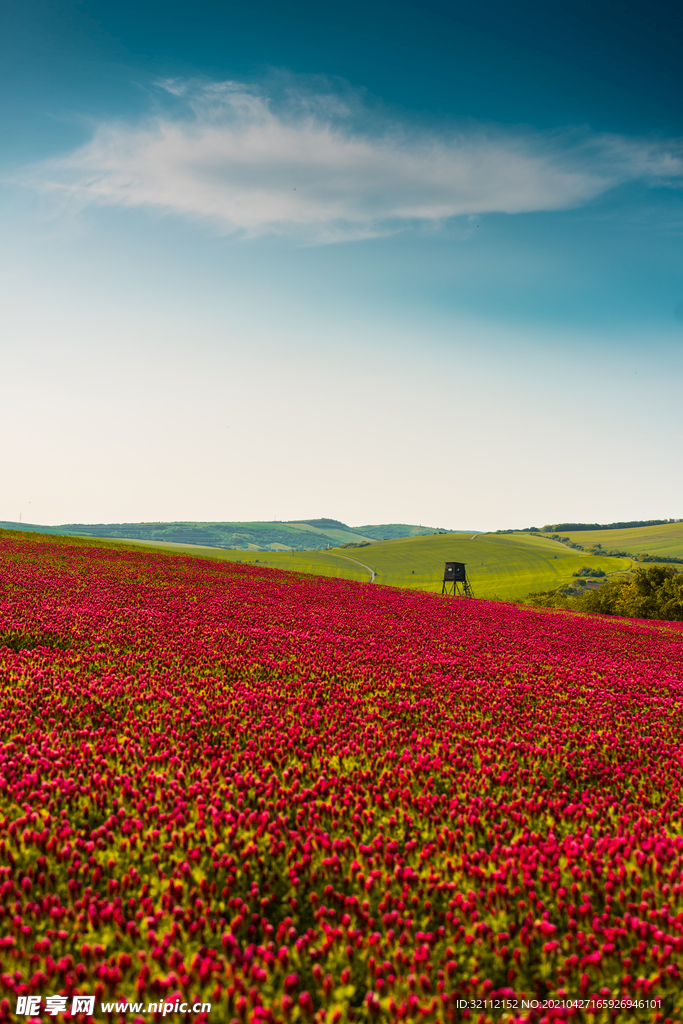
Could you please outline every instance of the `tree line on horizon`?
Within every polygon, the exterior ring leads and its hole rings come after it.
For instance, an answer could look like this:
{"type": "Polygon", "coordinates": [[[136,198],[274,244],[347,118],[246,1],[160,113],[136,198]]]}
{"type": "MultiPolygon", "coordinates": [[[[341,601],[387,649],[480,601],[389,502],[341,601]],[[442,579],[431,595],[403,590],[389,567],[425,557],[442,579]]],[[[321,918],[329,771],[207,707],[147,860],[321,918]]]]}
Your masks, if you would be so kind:
{"type": "Polygon", "coordinates": [[[619,522],[607,524],[565,523],[550,525],[546,525],[542,528],[532,527],[527,528],[529,532],[550,533],[561,531],[571,532],[599,530],[627,529],[661,525],[683,522],[683,519],[670,518],[657,520],[639,521],[619,522]]]}

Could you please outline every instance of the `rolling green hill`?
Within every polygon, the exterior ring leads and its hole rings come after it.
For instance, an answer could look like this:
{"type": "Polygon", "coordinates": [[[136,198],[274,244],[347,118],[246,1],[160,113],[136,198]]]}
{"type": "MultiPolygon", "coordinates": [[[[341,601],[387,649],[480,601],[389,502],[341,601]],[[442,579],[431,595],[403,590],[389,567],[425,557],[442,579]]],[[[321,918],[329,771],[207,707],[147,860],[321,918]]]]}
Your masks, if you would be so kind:
{"type": "Polygon", "coordinates": [[[467,533],[472,534],[478,532],[473,530],[467,531],[460,530],[456,531],[445,530],[441,528],[435,529],[419,526],[413,526],[405,524],[385,524],[379,525],[360,526],[354,529],[358,532],[377,541],[419,536],[428,534],[439,533],[449,534],[454,533],[467,533]]]}
{"type": "Polygon", "coordinates": [[[452,560],[465,562],[475,596],[508,599],[524,598],[532,590],[553,589],[572,580],[572,574],[585,565],[610,573],[628,570],[630,560],[594,556],[572,551],[554,541],[517,534],[500,536],[490,534],[455,535],[400,539],[375,545],[358,553],[358,557],[377,572],[376,583],[406,588],[441,592],[444,561],[452,560]]]}
{"type": "Polygon", "coordinates": [[[635,554],[646,553],[663,557],[669,556],[683,557],[683,522],[625,529],[563,532],[561,536],[567,536],[573,541],[587,547],[600,543],[605,550],[625,550],[635,554]]]}
{"type": "Polygon", "coordinates": [[[50,527],[28,524],[1,522],[0,528],[65,535],[186,544],[242,550],[300,550],[323,550],[331,546],[366,543],[391,538],[431,534],[436,532],[435,528],[403,524],[387,524],[353,528],[333,519],[313,519],[304,521],[280,522],[227,522],[205,523],[197,522],[90,524],[68,524],[50,527]]]}

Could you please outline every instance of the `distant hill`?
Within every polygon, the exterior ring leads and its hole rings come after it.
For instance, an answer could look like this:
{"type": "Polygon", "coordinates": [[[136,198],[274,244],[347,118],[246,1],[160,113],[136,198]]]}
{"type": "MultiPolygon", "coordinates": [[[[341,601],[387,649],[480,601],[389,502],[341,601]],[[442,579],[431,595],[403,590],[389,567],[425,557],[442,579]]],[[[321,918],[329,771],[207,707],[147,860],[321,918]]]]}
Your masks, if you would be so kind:
{"type": "Polygon", "coordinates": [[[337,520],[322,518],[299,521],[283,522],[228,522],[206,523],[201,522],[85,524],[67,524],[47,527],[33,524],[2,522],[0,527],[54,534],[196,545],[237,550],[252,550],[289,551],[318,550],[350,544],[370,543],[381,540],[451,532],[429,527],[401,524],[387,524],[352,528],[337,520]]]}
{"type": "Polygon", "coordinates": [[[465,532],[474,533],[478,531],[452,531],[441,528],[434,528],[401,524],[385,524],[381,525],[369,525],[356,527],[354,530],[377,541],[395,539],[433,534],[443,534],[455,532],[465,532]]]}

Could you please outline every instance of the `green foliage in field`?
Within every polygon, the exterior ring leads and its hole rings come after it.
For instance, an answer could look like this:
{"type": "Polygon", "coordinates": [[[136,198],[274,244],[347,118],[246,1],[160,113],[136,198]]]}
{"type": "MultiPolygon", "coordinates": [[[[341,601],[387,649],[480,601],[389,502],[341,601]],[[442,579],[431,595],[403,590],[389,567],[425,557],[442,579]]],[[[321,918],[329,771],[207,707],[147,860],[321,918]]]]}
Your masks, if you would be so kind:
{"type": "Polygon", "coordinates": [[[683,573],[670,566],[660,565],[645,569],[638,567],[630,576],[618,578],[579,596],[571,596],[560,591],[531,593],[528,598],[528,603],[541,607],[561,607],[581,611],[645,619],[683,621],[683,573]]]}

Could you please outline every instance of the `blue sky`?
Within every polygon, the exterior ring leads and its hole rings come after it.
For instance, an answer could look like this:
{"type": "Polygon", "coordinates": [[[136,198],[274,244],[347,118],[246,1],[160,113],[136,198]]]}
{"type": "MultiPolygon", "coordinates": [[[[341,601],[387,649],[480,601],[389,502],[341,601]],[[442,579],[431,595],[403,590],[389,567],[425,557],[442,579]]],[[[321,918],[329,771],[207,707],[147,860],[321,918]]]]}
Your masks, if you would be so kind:
{"type": "Polygon", "coordinates": [[[666,4],[262,3],[32,2],[3,4],[1,107],[4,142],[0,169],[3,369],[1,519],[51,523],[68,521],[286,519],[326,515],[354,524],[395,521],[484,529],[569,520],[598,521],[683,516],[680,474],[683,329],[683,126],[680,10],[666,4]]]}

